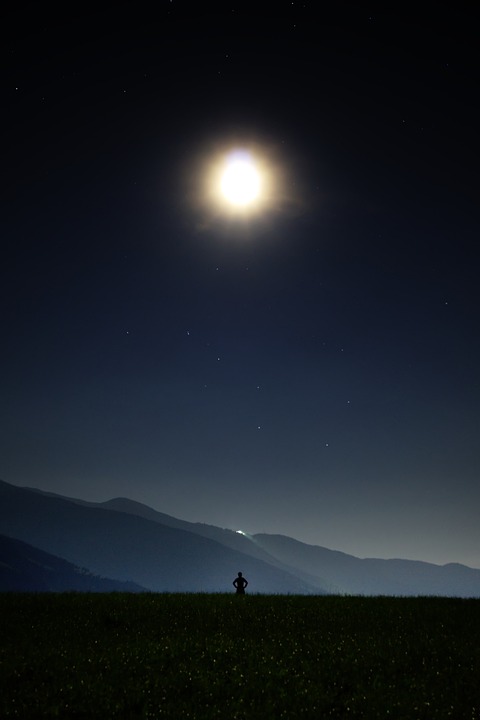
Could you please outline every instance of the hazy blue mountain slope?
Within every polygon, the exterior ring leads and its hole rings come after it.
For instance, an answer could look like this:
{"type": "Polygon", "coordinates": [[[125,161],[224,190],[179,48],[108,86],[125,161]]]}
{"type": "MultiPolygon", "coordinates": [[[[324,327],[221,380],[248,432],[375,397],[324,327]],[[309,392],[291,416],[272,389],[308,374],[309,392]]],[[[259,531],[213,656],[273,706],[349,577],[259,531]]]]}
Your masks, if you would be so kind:
{"type": "Polygon", "coordinates": [[[167,527],[188,531],[216,541],[230,548],[273,564],[280,565],[280,561],[264,550],[248,536],[234,531],[202,523],[194,523],[182,520],[158,511],[142,503],[121,497],[114,498],[103,502],[97,503],[40,491],[36,489],[24,488],[49,497],[63,499],[87,507],[122,512],[156,522],[167,527]]]}
{"type": "MultiPolygon", "coordinates": [[[[125,513],[150,520],[165,526],[180,529],[209,538],[235,551],[254,557],[294,575],[299,578],[318,593],[326,592],[327,584],[323,579],[309,574],[299,569],[291,567],[269,553],[264,549],[249,535],[201,523],[194,523],[178,519],[153,509],[146,505],[129,499],[120,497],[99,503],[90,502],[78,499],[72,499],[50,493],[32,489],[35,492],[51,497],[61,498],[88,507],[125,513]]],[[[336,590],[330,585],[328,590],[336,590]]]]}
{"type": "Polygon", "coordinates": [[[451,564],[440,566],[429,563],[397,559],[386,560],[380,559],[362,559],[340,552],[317,546],[308,545],[288,537],[279,535],[258,534],[253,537],[258,544],[283,562],[307,573],[321,577],[331,589],[336,588],[341,592],[353,594],[436,595],[448,595],[466,597],[480,596],[480,570],[474,569],[458,564],[451,564]]]}
{"type": "Polygon", "coordinates": [[[139,592],[144,589],[132,583],[125,583],[95,576],[83,568],[79,568],[63,559],[57,557],[16,539],[0,535],[0,591],[31,592],[61,592],[65,591],[104,592],[120,591],[125,592],[139,592]]]}
{"type": "Polygon", "coordinates": [[[193,523],[177,519],[153,509],[143,504],[124,498],[115,498],[98,505],[107,509],[139,516],[161,524],[194,533],[218,542],[232,549],[277,565],[280,562],[246,536],[231,530],[200,523],[193,523]]]}
{"type": "Polygon", "coordinates": [[[84,506],[64,499],[35,492],[0,482],[0,532],[22,540],[100,575],[124,581],[132,581],[149,589],[160,591],[228,591],[232,589],[231,582],[239,569],[250,579],[250,589],[254,592],[269,592],[296,593],[316,591],[315,587],[307,584],[295,576],[255,558],[230,549],[210,539],[126,513],[84,506]]]}

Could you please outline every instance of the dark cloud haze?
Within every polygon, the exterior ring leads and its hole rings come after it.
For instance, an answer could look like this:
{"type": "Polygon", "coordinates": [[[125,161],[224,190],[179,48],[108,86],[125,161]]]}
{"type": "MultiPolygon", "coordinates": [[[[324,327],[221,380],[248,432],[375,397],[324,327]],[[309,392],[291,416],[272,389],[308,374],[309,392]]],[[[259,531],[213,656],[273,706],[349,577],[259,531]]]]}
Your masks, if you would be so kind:
{"type": "Polygon", "coordinates": [[[5,481],[92,500],[126,495],[177,517],[255,532],[281,533],[360,556],[401,557],[480,566],[479,309],[478,57],[472,17],[435,7],[428,17],[359,4],[335,3],[332,12],[320,11],[317,3],[277,3],[263,20],[256,3],[201,4],[163,1],[152,15],[119,3],[114,13],[49,15],[38,5],[4,25],[3,177],[0,274],[2,349],[0,360],[0,475],[5,481]],[[270,211],[238,222],[201,203],[203,161],[216,149],[235,141],[258,144],[274,162],[283,187],[270,211]]]}

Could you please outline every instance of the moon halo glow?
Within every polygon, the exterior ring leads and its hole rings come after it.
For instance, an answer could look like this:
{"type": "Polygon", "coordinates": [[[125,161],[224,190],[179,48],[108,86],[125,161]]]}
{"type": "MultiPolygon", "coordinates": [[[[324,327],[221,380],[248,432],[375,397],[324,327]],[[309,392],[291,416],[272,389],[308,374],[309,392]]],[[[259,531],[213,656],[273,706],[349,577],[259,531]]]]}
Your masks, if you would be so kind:
{"type": "Polygon", "coordinates": [[[226,201],[233,206],[241,207],[245,207],[256,201],[260,194],[262,185],[261,178],[259,171],[252,156],[247,151],[232,151],[226,158],[222,172],[220,185],[222,194],[226,201]]]}
{"type": "Polygon", "coordinates": [[[210,207],[219,217],[223,216],[233,221],[252,219],[267,212],[271,204],[273,185],[271,164],[264,151],[252,144],[246,145],[232,145],[216,152],[207,165],[204,180],[205,198],[209,198],[210,207]]]}
{"type": "Polygon", "coordinates": [[[213,142],[192,159],[186,155],[184,177],[191,178],[191,207],[199,213],[198,227],[203,230],[207,228],[230,233],[259,230],[276,221],[280,214],[286,214],[293,202],[291,187],[287,191],[286,174],[286,164],[277,147],[270,142],[248,140],[244,142],[213,142]]]}

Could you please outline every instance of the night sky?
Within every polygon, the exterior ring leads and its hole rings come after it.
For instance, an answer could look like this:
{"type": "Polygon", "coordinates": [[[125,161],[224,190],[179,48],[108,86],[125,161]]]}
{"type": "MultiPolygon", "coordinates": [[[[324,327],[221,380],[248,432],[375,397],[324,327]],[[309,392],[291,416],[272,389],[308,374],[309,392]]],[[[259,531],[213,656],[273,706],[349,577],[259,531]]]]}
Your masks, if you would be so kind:
{"type": "Polygon", "coordinates": [[[480,566],[480,417],[479,148],[478,41],[473,16],[430,3],[424,17],[399,4],[334,3],[328,12],[321,3],[194,3],[158,2],[152,10],[124,2],[96,12],[69,5],[54,15],[43,4],[25,5],[2,23],[3,67],[1,256],[0,477],[7,482],[97,501],[123,495],[180,518],[251,532],[279,533],[363,557],[400,557],[480,566]],[[275,188],[268,202],[254,214],[229,212],[207,194],[208,169],[229,147],[248,148],[263,157],[275,188]]]}

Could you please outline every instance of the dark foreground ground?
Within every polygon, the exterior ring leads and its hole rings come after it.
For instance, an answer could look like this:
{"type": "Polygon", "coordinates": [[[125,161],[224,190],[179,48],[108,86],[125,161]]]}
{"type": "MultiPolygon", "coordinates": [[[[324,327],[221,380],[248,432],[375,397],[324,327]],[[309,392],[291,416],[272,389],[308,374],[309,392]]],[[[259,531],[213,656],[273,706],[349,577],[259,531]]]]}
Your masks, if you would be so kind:
{"type": "Polygon", "coordinates": [[[270,719],[287,718],[449,718],[474,720],[480,717],[480,601],[443,598],[391,598],[209,595],[205,594],[0,594],[0,718],[181,718],[270,719]]]}

